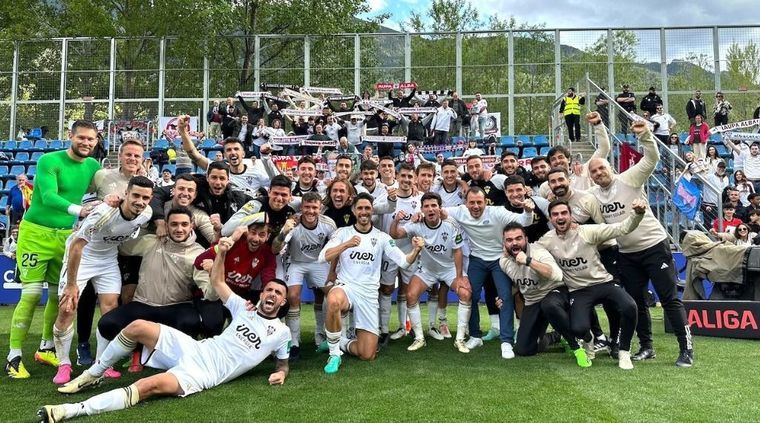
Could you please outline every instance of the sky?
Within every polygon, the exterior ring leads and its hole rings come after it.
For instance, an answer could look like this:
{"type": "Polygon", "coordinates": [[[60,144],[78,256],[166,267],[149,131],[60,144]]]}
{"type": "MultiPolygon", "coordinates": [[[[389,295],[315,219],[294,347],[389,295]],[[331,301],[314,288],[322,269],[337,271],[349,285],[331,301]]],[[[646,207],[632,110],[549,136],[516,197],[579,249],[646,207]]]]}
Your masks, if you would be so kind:
{"type": "MultiPolygon", "coordinates": [[[[514,15],[518,22],[526,22],[530,24],[546,24],[546,28],[593,28],[631,26],[674,26],[748,24],[759,24],[758,0],[670,0],[653,3],[645,3],[625,2],[639,7],[629,6],[622,8],[619,1],[547,0],[479,0],[471,2],[484,17],[494,13],[503,18],[514,15]]],[[[431,1],[424,0],[368,0],[373,14],[388,13],[392,15],[386,25],[392,28],[399,28],[399,22],[405,21],[411,10],[426,11],[431,1]]]]}
{"type": "MultiPolygon", "coordinates": [[[[722,60],[729,44],[735,42],[745,46],[750,39],[760,44],[760,15],[757,11],[760,0],[669,0],[657,2],[654,8],[648,6],[654,4],[627,2],[625,8],[619,7],[620,1],[594,0],[469,0],[480,13],[482,18],[495,14],[504,19],[514,16],[517,22],[532,25],[544,24],[548,29],[577,28],[598,28],[739,25],[756,25],[755,29],[722,29],[719,36],[722,60]],[[642,7],[633,7],[628,4],[640,4],[642,7]]],[[[666,31],[667,58],[682,58],[691,53],[704,54],[713,60],[712,29],[666,31]]],[[[424,16],[432,1],[426,0],[367,0],[372,10],[368,16],[386,13],[391,16],[383,25],[399,31],[400,23],[408,19],[410,12],[414,10],[424,16]]],[[[636,47],[638,60],[660,61],[659,31],[636,31],[640,44],[636,47]]],[[[586,48],[605,33],[601,31],[572,32],[563,31],[560,43],[582,49],[586,48]]]]}

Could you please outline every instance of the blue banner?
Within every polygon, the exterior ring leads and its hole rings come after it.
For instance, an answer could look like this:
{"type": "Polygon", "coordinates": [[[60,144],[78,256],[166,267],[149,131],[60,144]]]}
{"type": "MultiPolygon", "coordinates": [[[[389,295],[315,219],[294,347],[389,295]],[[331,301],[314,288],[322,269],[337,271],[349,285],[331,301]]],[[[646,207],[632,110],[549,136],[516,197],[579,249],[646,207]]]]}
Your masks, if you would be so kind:
{"type": "MultiPolygon", "coordinates": [[[[21,293],[21,284],[15,282],[15,277],[16,261],[4,255],[0,254],[0,275],[2,278],[2,284],[0,284],[0,305],[12,305],[18,303],[21,293]]],[[[44,304],[47,300],[47,290],[44,289],[40,304],[44,304]]]]}

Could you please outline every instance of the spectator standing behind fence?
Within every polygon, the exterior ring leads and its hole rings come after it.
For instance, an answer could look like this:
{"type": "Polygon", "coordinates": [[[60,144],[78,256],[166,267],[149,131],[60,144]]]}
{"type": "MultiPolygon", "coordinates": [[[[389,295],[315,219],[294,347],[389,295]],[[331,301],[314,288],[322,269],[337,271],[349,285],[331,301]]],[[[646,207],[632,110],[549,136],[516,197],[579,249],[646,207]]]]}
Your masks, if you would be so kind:
{"type": "MultiPolygon", "coordinates": [[[[597,96],[595,100],[596,108],[596,112],[598,112],[605,126],[609,127],[609,100],[607,96],[601,91],[597,96]]],[[[606,91],[606,87],[602,87],[602,91],[606,91]]]]}
{"type": "Polygon", "coordinates": [[[220,113],[222,117],[222,121],[221,128],[222,134],[225,139],[231,136],[234,129],[234,124],[239,115],[239,111],[237,109],[234,104],[234,100],[232,97],[228,97],[224,106],[220,108],[220,113]]]}
{"type": "Polygon", "coordinates": [[[252,147],[253,141],[253,137],[258,135],[255,129],[264,129],[264,123],[263,119],[259,119],[259,124],[257,128],[254,127],[249,121],[248,115],[242,115],[238,120],[233,121],[233,130],[231,136],[239,139],[249,151],[252,147]]]}
{"type": "Polygon", "coordinates": [[[726,125],[729,121],[729,115],[732,109],[732,105],[728,101],[724,99],[724,94],[720,91],[718,91],[715,96],[716,100],[713,110],[714,120],[714,126],[726,125]]]}
{"type": "Polygon", "coordinates": [[[662,106],[663,102],[660,96],[656,92],[655,87],[651,86],[647,95],[642,98],[640,105],[640,109],[643,111],[649,112],[650,116],[654,116],[657,112],[657,106],[662,106]]]}
{"type": "Polygon", "coordinates": [[[560,104],[559,113],[563,115],[568,129],[568,135],[570,142],[579,141],[581,136],[580,127],[581,106],[585,104],[585,93],[580,93],[580,95],[576,95],[573,87],[568,88],[565,96],[560,104]]]}
{"type": "Polygon", "coordinates": [[[212,108],[208,112],[206,117],[209,125],[208,135],[210,139],[218,140],[221,136],[221,130],[222,116],[220,113],[220,103],[218,100],[214,100],[212,108]]]}
{"type": "Polygon", "coordinates": [[[453,121],[450,130],[450,136],[460,136],[466,131],[463,131],[463,127],[470,123],[466,118],[468,112],[466,104],[459,96],[458,92],[453,92],[450,102],[450,106],[457,116],[453,121]]]}
{"type": "Polygon", "coordinates": [[[433,138],[434,145],[442,145],[446,144],[452,119],[456,119],[457,116],[453,109],[449,107],[448,100],[444,99],[441,106],[437,110],[431,124],[431,129],[434,133],[433,138]]]}
{"type": "Polygon", "coordinates": [[[703,215],[703,222],[705,227],[709,228],[711,224],[718,215],[718,204],[722,203],[722,194],[725,188],[729,187],[730,181],[726,171],[726,164],[723,162],[719,162],[715,171],[705,177],[709,185],[704,185],[703,192],[703,200],[701,208],[703,215]]]}
{"type": "Polygon", "coordinates": [[[480,92],[475,92],[475,99],[471,108],[470,112],[475,119],[471,119],[471,130],[475,136],[485,137],[485,130],[488,114],[488,103],[482,96],[480,92]],[[476,121],[478,125],[475,125],[476,121]]]}
{"type": "Polygon", "coordinates": [[[650,119],[655,125],[654,135],[661,141],[667,145],[669,143],[668,139],[676,124],[675,119],[669,114],[664,112],[663,105],[660,104],[655,107],[655,112],[650,117],[650,119]]]}
{"type": "Polygon", "coordinates": [[[636,112],[636,101],[635,94],[631,92],[628,84],[624,84],[622,87],[623,91],[616,96],[616,101],[625,112],[621,111],[618,114],[618,118],[621,132],[626,136],[629,132],[629,127],[631,123],[631,120],[628,115],[636,112]]]}
{"type": "Polygon", "coordinates": [[[687,102],[686,106],[686,110],[687,116],[690,122],[694,124],[696,115],[700,115],[704,118],[706,114],[706,108],[704,100],[701,99],[702,94],[700,90],[696,90],[692,98],[687,102]]]}
{"type": "Polygon", "coordinates": [[[730,142],[724,142],[725,145],[741,156],[743,163],[743,172],[747,180],[753,184],[754,192],[758,192],[760,187],[760,143],[754,142],[750,147],[748,153],[740,150],[737,146],[730,142]]]}
{"type": "Polygon", "coordinates": [[[734,173],[734,181],[735,187],[738,191],[740,195],[740,200],[743,205],[749,204],[748,198],[750,194],[755,193],[754,187],[753,183],[749,182],[746,178],[745,173],[741,170],[736,170],[734,173]]]}
{"type": "Polygon", "coordinates": [[[690,127],[689,134],[686,140],[686,144],[691,145],[694,153],[697,159],[705,159],[706,153],[706,144],[709,137],[709,127],[707,123],[703,122],[703,118],[702,115],[696,115],[694,123],[690,127]]]}

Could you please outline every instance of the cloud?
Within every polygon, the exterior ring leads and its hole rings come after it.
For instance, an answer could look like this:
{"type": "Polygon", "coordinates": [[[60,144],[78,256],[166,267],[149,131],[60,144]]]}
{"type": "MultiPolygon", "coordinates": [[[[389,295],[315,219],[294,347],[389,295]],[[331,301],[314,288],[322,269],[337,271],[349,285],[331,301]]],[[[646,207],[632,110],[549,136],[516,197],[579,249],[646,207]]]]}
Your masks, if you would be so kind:
{"type": "Polygon", "coordinates": [[[387,6],[387,0],[367,0],[372,14],[376,13],[384,11],[384,10],[387,6]]]}

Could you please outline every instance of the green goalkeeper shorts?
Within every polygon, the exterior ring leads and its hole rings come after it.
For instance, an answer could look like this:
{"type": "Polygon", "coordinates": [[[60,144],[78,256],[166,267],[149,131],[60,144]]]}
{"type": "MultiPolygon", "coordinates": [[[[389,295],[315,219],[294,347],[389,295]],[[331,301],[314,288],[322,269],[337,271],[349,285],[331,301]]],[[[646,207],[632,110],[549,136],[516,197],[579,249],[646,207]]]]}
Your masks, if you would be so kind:
{"type": "Polygon", "coordinates": [[[65,251],[66,240],[71,233],[73,229],[57,229],[45,227],[22,219],[19,228],[19,233],[16,256],[20,279],[22,283],[31,282],[46,282],[57,285],[59,280],[62,267],[62,262],[65,251]]]}

